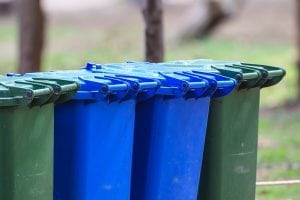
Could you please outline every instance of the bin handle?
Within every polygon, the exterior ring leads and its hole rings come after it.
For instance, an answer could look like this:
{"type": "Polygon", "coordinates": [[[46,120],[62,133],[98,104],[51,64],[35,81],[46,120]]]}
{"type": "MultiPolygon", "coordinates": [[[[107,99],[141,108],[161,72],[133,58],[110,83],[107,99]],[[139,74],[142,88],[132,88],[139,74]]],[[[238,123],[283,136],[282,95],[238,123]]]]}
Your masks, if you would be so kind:
{"type": "Polygon", "coordinates": [[[72,81],[65,80],[53,78],[35,78],[34,76],[33,81],[28,81],[31,82],[35,82],[40,83],[46,85],[48,85],[52,87],[54,91],[54,94],[51,100],[49,100],[57,103],[61,103],[69,100],[76,94],[77,90],[79,87],[79,83],[72,81]]]}
{"type": "MultiPolygon", "coordinates": [[[[214,74],[206,72],[200,71],[192,71],[193,73],[198,74],[205,77],[206,76],[215,80],[216,80],[216,86],[217,84],[216,90],[213,94],[212,97],[215,98],[221,97],[227,95],[233,91],[237,85],[237,81],[231,78],[226,77],[218,74],[214,74]]],[[[187,72],[185,73],[189,73],[191,72],[187,72]]]]}
{"type": "Polygon", "coordinates": [[[266,65],[255,64],[243,63],[242,63],[243,65],[250,66],[254,68],[259,67],[261,67],[267,70],[268,74],[268,75],[270,78],[261,86],[262,88],[271,86],[276,84],[280,82],[286,74],[286,70],[282,69],[284,68],[270,66],[266,65]]]}
{"type": "Polygon", "coordinates": [[[212,68],[213,68],[220,71],[221,73],[221,75],[227,76],[236,80],[238,84],[238,88],[241,89],[247,88],[251,88],[255,87],[257,83],[261,78],[261,77],[260,73],[256,70],[252,70],[244,68],[240,68],[238,72],[236,67],[235,69],[232,65],[226,64],[225,67],[216,66],[212,66],[212,68]]]}
{"type": "Polygon", "coordinates": [[[133,96],[137,96],[137,100],[139,101],[148,99],[153,96],[154,96],[156,92],[159,87],[160,82],[152,79],[135,76],[123,75],[118,74],[114,76],[109,76],[105,75],[104,77],[113,78],[113,79],[117,79],[128,82],[129,83],[131,88],[133,91],[133,96]]]}
{"type": "Polygon", "coordinates": [[[53,92],[52,88],[45,85],[40,84],[36,83],[32,83],[25,81],[27,80],[22,81],[20,80],[16,80],[18,81],[14,81],[14,83],[24,85],[28,85],[34,88],[32,89],[30,89],[18,87],[12,85],[1,83],[0,84],[1,85],[7,88],[11,91],[13,95],[19,95],[26,99],[27,104],[30,104],[30,106],[38,105],[42,105],[48,103],[49,100],[53,94],[53,92]]]}
{"type": "Polygon", "coordinates": [[[104,98],[106,98],[110,101],[119,101],[125,98],[126,98],[127,95],[129,91],[129,87],[128,83],[125,82],[120,80],[111,79],[107,77],[94,76],[95,79],[91,81],[83,77],[78,77],[78,79],[88,84],[90,86],[88,87],[94,88],[94,89],[102,94],[104,98]],[[107,80],[111,82],[111,84],[103,83],[96,80],[98,79],[107,80]]]}
{"type": "Polygon", "coordinates": [[[204,80],[208,83],[208,87],[205,92],[200,95],[203,97],[209,96],[211,97],[215,92],[217,88],[217,82],[214,77],[209,77],[206,75],[200,75],[190,72],[175,72],[175,74],[184,75],[194,79],[195,78],[199,79],[204,80]]]}
{"type": "Polygon", "coordinates": [[[203,94],[207,91],[209,84],[210,83],[206,80],[202,79],[198,77],[191,76],[177,72],[173,74],[177,75],[181,75],[180,76],[188,78],[188,82],[187,80],[182,80],[178,78],[174,77],[169,74],[163,73],[164,72],[159,72],[160,75],[166,79],[167,83],[173,86],[177,87],[177,93],[176,91],[175,95],[180,95],[180,96],[184,95],[189,98],[190,97],[195,97],[197,98],[202,97],[203,94]]]}

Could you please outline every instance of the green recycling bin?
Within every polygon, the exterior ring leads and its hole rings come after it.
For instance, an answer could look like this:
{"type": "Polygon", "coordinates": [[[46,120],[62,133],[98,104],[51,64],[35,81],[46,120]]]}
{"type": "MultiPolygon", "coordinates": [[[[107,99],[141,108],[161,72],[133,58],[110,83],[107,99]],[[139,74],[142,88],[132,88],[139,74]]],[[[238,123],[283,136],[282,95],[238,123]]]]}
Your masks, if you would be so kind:
{"type": "Polygon", "coordinates": [[[14,77],[1,77],[0,80],[0,200],[53,200],[53,147],[54,125],[54,102],[58,102],[65,101],[71,98],[76,91],[78,87],[76,83],[70,81],[50,80],[36,80],[28,78],[14,77]]]}
{"type": "Polygon", "coordinates": [[[234,92],[227,96],[221,98],[213,99],[211,103],[208,124],[202,169],[198,197],[199,200],[255,200],[256,177],[257,151],[260,89],[274,85],[281,81],[286,72],[283,69],[274,67],[261,65],[229,62],[225,63],[219,62],[212,64],[212,68],[216,69],[223,75],[234,78],[241,83],[234,92]]]}

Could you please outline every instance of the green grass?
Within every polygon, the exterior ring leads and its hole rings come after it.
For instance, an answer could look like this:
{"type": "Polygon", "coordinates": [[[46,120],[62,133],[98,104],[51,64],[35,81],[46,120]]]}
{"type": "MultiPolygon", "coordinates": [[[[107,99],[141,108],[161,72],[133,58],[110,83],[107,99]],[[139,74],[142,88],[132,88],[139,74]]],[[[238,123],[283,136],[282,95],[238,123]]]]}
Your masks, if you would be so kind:
{"type": "Polygon", "coordinates": [[[261,141],[265,140],[269,141],[270,145],[266,145],[262,147],[262,151],[258,158],[258,166],[263,166],[268,164],[277,165],[283,162],[294,163],[300,163],[300,158],[298,149],[300,148],[300,139],[299,135],[300,125],[300,112],[299,108],[294,111],[287,111],[282,109],[278,109],[269,114],[261,116],[260,125],[260,129],[259,134],[261,141]]]}
{"type": "MultiPolygon", "coordinates": [[[[123,26],[116,28],[111,28],[105,32],[94,27],[84,28],[85,32],[78,26],[70,26],[51,26],[48,29],[46,48],[43,63],[43,70],[61,68],[65,69],[76,68],[83,65],[88,61],[92,61],[100,63],[113,62],[122,62],[128,60],[142,60],[144,52],[142,30],[134,26],[130,27],[123,26]]],[[[277,86],[266,89],[262,93],[262,105],[272,107],[295,99],[296,94],[295,81],[295,70],[294,65],[295,49],[290,44],[274,42],[241,43],[233,41],[223,40],[217,40],[208,38],[200,41],[197,40],[186,42],[182,44],[168,44],[166,47],[166,60],[186,59],[207,58],[223,60],[232,60],[281,66],[285,68],[288,72],[286,78],[277,86]]],[[[16,28],[10,25],[6,25],[0,28],[0,43],[16,45],[16,28]]],[[[9,71],[16,71],[16,54],[0,55],[0,72],[5,73],[9,71]]]]}
{"type": "Polygon", "coordinates": [[[12,42],[17,36],[17,27],[10,23],[8,24],[1,24],[0,33],[0,42],[1,44],[5,42],[5,43],[8,42],[12,42]]]}
{"type": "MultiPolygon", "coordinates": [[[[61,26],[50,26],[48,34],[48,38],[43,63],[43,70],[56,69],[76,69],[83,65],[88,61],[92,61],[100,63],[111,62],[122,62],[128,60],[142,60],[144,52],[142,30],[137,27],[125,24],[118,27],[114,27],[104,31],[95,27],[83,28],[76,26],[67,25],[61,26]]],[[[242,43],[226,40],[218,40],[211,38],[207,38],[201,41],[196,40],[182,43],[183,44],[168,44],[166,47],[166,60],[188,59],[209,58],[213,59],[242,61],[252,63],[271,64],[269,65],[283,66],[288,72],[284,80],[277,86],[269,88],[263,90],[261,100],[262,107],[271,107],[278,106],[295,99],[296,94],[295,81],[295,72],[294,63],[296,51],[292,45],[286,43],[272,42],[262,42],[242,43]]],[[[259,136],[261,144],[258,155],[258,169],[268,171],[257,179],[261,180],[272,180],[300,178],[300,170],[281,166],[288,166],[300,163],[299,148],[300,150],[300,138],[298,134],[300,129],[300,110],[297,109],[292,112],[284,109],[276,109],[267,114],[261,115],[260,122],[259,136]]],[[[288,187],[277,186],[275,187],[260,187],[257,191],[257,199],[261,200],[286,199],[299,199],[300,195],[300,191],[299,186],[292,186],[288,187]]],[[[16,33],[17,29],[12,25],[5,25],[0,27],[0,43],[9,47],[17,44],[16,33]]],[[[0,73],[16,71],[16,54],[10,53],[3,51],[0,56],[0,73]]]]}
{"type": "Polygon", "coordinates": [[[298,200],[300,196],[299,189],[299,185],[296,185],[292,186],[277,186],[261,187],[257,189],[257,193],[256,200],[298,200]]]}
{"type": "MultiPolygon", "coordinates": [[[[300,179],[300,156],[299,158],[300,140],[299,134],[300,126],[300,109],[286,110],[282,108],[273,110],[269,113],[261,115],[259,133],[260,147],[258,153],[258,171],[265,171],[262,176],[258,176],[258,180],[263,181],[300,179]]],[[[297,200],[300,196],[300,185],[296,185],[294,186],[274,186],[258,187],[257,192],[257,200],[297,200]]]]}
{"type": "Polygon", "coordinates": [[[167,60],[175,60],[179,58],[184,59],[189,58],[193,59],[202,58],[208,58],[222,60],[229,60],[242,61],[252,63],[257,63],[281,66],[288,71],[286,78],[281,82],[279,86],[272,87],[262,91],[262,105],[271,107],[285,102],[294,100],[296,92],[295,83],[295,76],[294,61],[295,49],[291,45],[280,43],[270,43],[266,42],[250,43],[240,43],[232,41],[220,40],[216,40],[209,38],[203,41],[195,41],[178,46],[167,51],[167,60]]]}

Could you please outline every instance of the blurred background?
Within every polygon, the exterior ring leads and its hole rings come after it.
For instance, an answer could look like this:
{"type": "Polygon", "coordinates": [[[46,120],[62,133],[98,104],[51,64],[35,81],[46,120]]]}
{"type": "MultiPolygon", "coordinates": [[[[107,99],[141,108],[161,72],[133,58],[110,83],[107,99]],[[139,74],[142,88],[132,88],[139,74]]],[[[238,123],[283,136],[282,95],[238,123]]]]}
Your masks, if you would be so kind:
{"type": "MultiPolygon", "coordinates": [[[[90,0],[86,1],[76,0],[0,0],[0,71],[2,75],[8,72],[21,72],[57,69],[77,69],[88,61],[99,63],[148,60],[170,60],[206,58],[226,60],[231,60],[280,66],[287,70],[287,77],[278,85],[262,92],[259,137],[259,148],[257,181],[300,179],[300,97],[299,93],[300,87],[298,79],[299,59],[300,33],[300,8],[298,0],[163,0],[162,4],[156,4],[148,13],[144,0],[90,0]],[[150,45],[145,42],[145,28],[148,28],[150,45]],[[153,14],[158,11],[156,17],[163,16],[163,21],[158,21],[153,14]],[[151,29],[159,32],[151,36],[151,29]],[[150,21],[155,24],[146,24],[150,21]]],[[[300,198],[300,185],[287,186],[257,187],[257,199],[285,199],[291,200],[300,198]]]]}

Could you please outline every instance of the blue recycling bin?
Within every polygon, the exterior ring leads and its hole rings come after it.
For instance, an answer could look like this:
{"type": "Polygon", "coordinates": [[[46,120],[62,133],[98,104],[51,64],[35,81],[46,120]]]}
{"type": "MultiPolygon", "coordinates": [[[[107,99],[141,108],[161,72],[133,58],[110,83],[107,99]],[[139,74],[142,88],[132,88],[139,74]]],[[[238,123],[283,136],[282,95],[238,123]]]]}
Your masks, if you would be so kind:
{"type": "Polygon", "coordinates": [[[76,71],[62,71],[42,73],[32,73],[24,75],[34,77],[37,79],[43,77],[47,78],[52,77],[77,81],[80,85],[80,89],[72,100],[55,107],[55,145],[54,149],[55,153],[54,166],[54,200],[73,200],[126,199],[130,199],[130,191],[133,141],[136,99],[141,98],[146,99],[154,93],[158,86],[158,82],[148,79],[134,79],[118,78],[101,74],[93,74],[85,70],[78,70],[76,71]]]}
{"type": "Polygon", "coordinates": [[[234,89],[236,82],[232,79],[218,75],[197,71],[184,71],[184,72],[169,70],[154,64],[138,63],[133,64],[122,64],[98,65],[88,64],[86,69],[95,73],[111,72],[117,76],[128,77],[121,74],[143,74],[160,82],[160,88],[156,91],[156,95],[146,100],[138,102],[136,106],[136,113],[132,172],[131,195],[131,200],[153,200],[162,199],[166,200],[197,199],[198,186],[200,178],[202,160],[206,131],[209,107],[211,97],[220,97],[229,93],[234,89]]]}
{"type": "Polygon", "coordinates": [[[234,80],[220,75],[207,73],[202,71],[175,69],[170,70],[159,65],[142,63],[129,63],[125,64],[98,65],[90,64],[81,70],[26,74],[35,77],[50,76],[74,80],[78,82],[81,87],[74,99],[69,102],[55,108],[55,166],[54,195],[56,200],[117,199],[128,199],[130,194],[130,199],[196,199],[198,189],[209,107],[211,97],[220,97],[231,92],[236,84],[234,80]]]}

